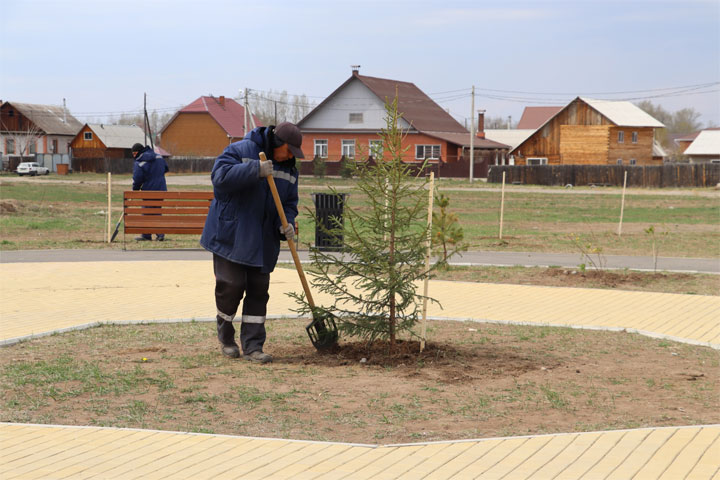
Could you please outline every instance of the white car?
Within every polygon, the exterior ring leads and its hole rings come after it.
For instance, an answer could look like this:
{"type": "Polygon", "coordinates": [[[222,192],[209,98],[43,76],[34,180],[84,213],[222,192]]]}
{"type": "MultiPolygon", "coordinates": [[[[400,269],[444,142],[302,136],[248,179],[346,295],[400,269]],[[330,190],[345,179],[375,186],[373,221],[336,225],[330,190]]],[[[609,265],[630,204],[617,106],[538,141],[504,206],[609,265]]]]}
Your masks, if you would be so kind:
{"type": "Polygon", "coordinates": [[[18,165],[16,173],[20,176],[27,175],[33,176],[38,175],[45,175],[49,174],[49,169],[34,162],[23,162],[18,165]]]}

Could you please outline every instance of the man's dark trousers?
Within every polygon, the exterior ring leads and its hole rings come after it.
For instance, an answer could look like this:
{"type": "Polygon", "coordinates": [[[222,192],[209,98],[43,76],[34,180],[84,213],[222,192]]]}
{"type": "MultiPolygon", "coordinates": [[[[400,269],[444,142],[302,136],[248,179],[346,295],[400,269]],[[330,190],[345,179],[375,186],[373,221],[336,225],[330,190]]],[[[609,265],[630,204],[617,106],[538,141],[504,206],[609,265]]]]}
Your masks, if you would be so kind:
{"type": "Polygon", "coordinates": [[[247,355],[255,351],[262,351],[266,336],[265,323],[267,306],[270,273],[261,273],[260,267],[251,267],[232,262],[213,253],[213,262],[216,281],[215,295],[216,299],[218,339],[223,345],[231,345],[235,343],[234,338],[235,330],[232,323],[236,316],[240,301],[245,297],[242,308],[240,337],[243,354],[247,355]]]}

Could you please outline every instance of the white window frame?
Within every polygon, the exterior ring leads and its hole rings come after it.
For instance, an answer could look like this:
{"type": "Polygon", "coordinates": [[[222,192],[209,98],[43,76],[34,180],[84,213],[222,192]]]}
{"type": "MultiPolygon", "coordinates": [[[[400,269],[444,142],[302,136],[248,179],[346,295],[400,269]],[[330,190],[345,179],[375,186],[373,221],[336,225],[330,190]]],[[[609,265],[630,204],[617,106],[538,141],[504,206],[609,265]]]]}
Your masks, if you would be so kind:
{"type": "Polygon", "coordinates": [[[10,155],[14,155],[15,153],[15,143],[14,139],[8,138],[7,137],[5,144],[5,149],[7,154],[10,155]]]}
{"type": "Polygon", "coordinates": [[[631,158],[629,164],[630,165],[635,165],[637,164],[637,160],[635,158],[631,158]]]}
{"type": "Polygon", "coordinates": [[[87,130],[84,134],[83,140],[86,141],[92,141],[93,139],[93,133],[88,131],[87,130]]]}
{"type": "Polygon", "coordinates": [[[350,140],[344,139],[341,142],[341,148],[342,156],[349,158],[355,158],[355,139],[350,140]]]}
{"type": "Polygon", "coordinates": [[[545,157],[528,157],[526,160],[526,164],[529,165],[547,165],[549,160],[545,157]]]}
{"type": "Polygon", "coordinates": [[[369,140],[369,149],[368,151],[370,156],[374,158],[381,157],[383,153],[383,140],[369,140]]]}
{"type": "Polygon", "coordinates": [[[361,112],[351,112],[353,113],[349,113],[348,120],[349,123],[354,124],[362,124],[364,120],[363,119],[363,113],[361,112]]]}
{"type": "Polygon", "coordinates": [[[328,158],[328,139],[314,139],[314,156],[321,158],[328,158]],[[318,154],[318,148],[321,151],[318,154]]]}
{"type": "Polygon", "coordinates": [[[624,131],[618,131],[618,143],[624,143],[624,131]]]}
{"type": "Polygon", "coordinates": [[[436,160],[440,159],[441,153],[441,144],[416,144],[415,147],[416,152],[415,157],[416,160],[436,160]],[[420,154],[420,149],[422,149],[422,154],[420,154]],[[429,155],[428,152],[428,148],[429,150],[429,155]],[[434,155],[437,153],[437,156],[434,155]]]}
{"type": "Polygon", "coordinates": [[[637,131],[633,131],[631,135],[631,140],[633,144],[637,144],[638,142],[638,133],[637,131]]]}

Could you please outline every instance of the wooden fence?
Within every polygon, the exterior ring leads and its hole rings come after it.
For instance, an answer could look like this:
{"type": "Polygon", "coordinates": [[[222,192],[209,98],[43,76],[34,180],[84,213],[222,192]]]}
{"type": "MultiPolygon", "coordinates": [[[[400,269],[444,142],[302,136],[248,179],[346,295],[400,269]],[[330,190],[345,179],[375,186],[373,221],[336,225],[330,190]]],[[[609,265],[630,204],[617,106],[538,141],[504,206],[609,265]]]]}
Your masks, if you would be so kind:
{"type": "MultiPolygon", "coordinates": [[[[116,174],[127,174],[133,172],[134,159],[130,158],[72,158],[72,168],[73,172],[86,172],[103,173],[110,172],[116,174]]],[[[210,173],[216,157],[172,157],[166,159],[170,172],[175,173],[210,173]]]]}
{"type": "Polygon", "coordinates": [[[576,186],[594,185],[607,186],[622,186],[625,170],[628,174],[627,185],[634,187],[665,188],[670,187],[713,187],[720,183],[720,164],[668,164],[660,166],[584,165],[505,166],[491,166],[488,176],[488,183],[502,183],[502,173],[506,171],[506,183],[557,186],[571,185],[576,186]]]}

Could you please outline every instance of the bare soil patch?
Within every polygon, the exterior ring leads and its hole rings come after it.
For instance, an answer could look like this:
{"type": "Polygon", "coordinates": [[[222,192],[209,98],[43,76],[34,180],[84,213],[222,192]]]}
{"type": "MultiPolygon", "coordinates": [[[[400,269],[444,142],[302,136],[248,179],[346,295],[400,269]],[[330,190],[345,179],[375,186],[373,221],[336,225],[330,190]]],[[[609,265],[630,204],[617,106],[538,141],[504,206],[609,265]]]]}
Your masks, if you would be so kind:
{"type": "Polygon", "coordinates": [[[81,425],[96,425],[364,443],[390,443],[676,425],[720,423],[720,351],[620,332],[604,332],[545,327],[525,327],[465,322],[431,322],[429,345],[421,355],[416,340],[404,340],[393,354],[382,343],[369,346],[343,339],[335,351],[317,354],[304,333],[305,320],[269,320],[266,351],[275,356],[274,364],[262,365],[224,358],[219,351],[212,323],[165,324],[134,326],[106,326],[39,339],[4,348],[0,360],[0,383],[4,394],[1,421],[81,425]]]}

